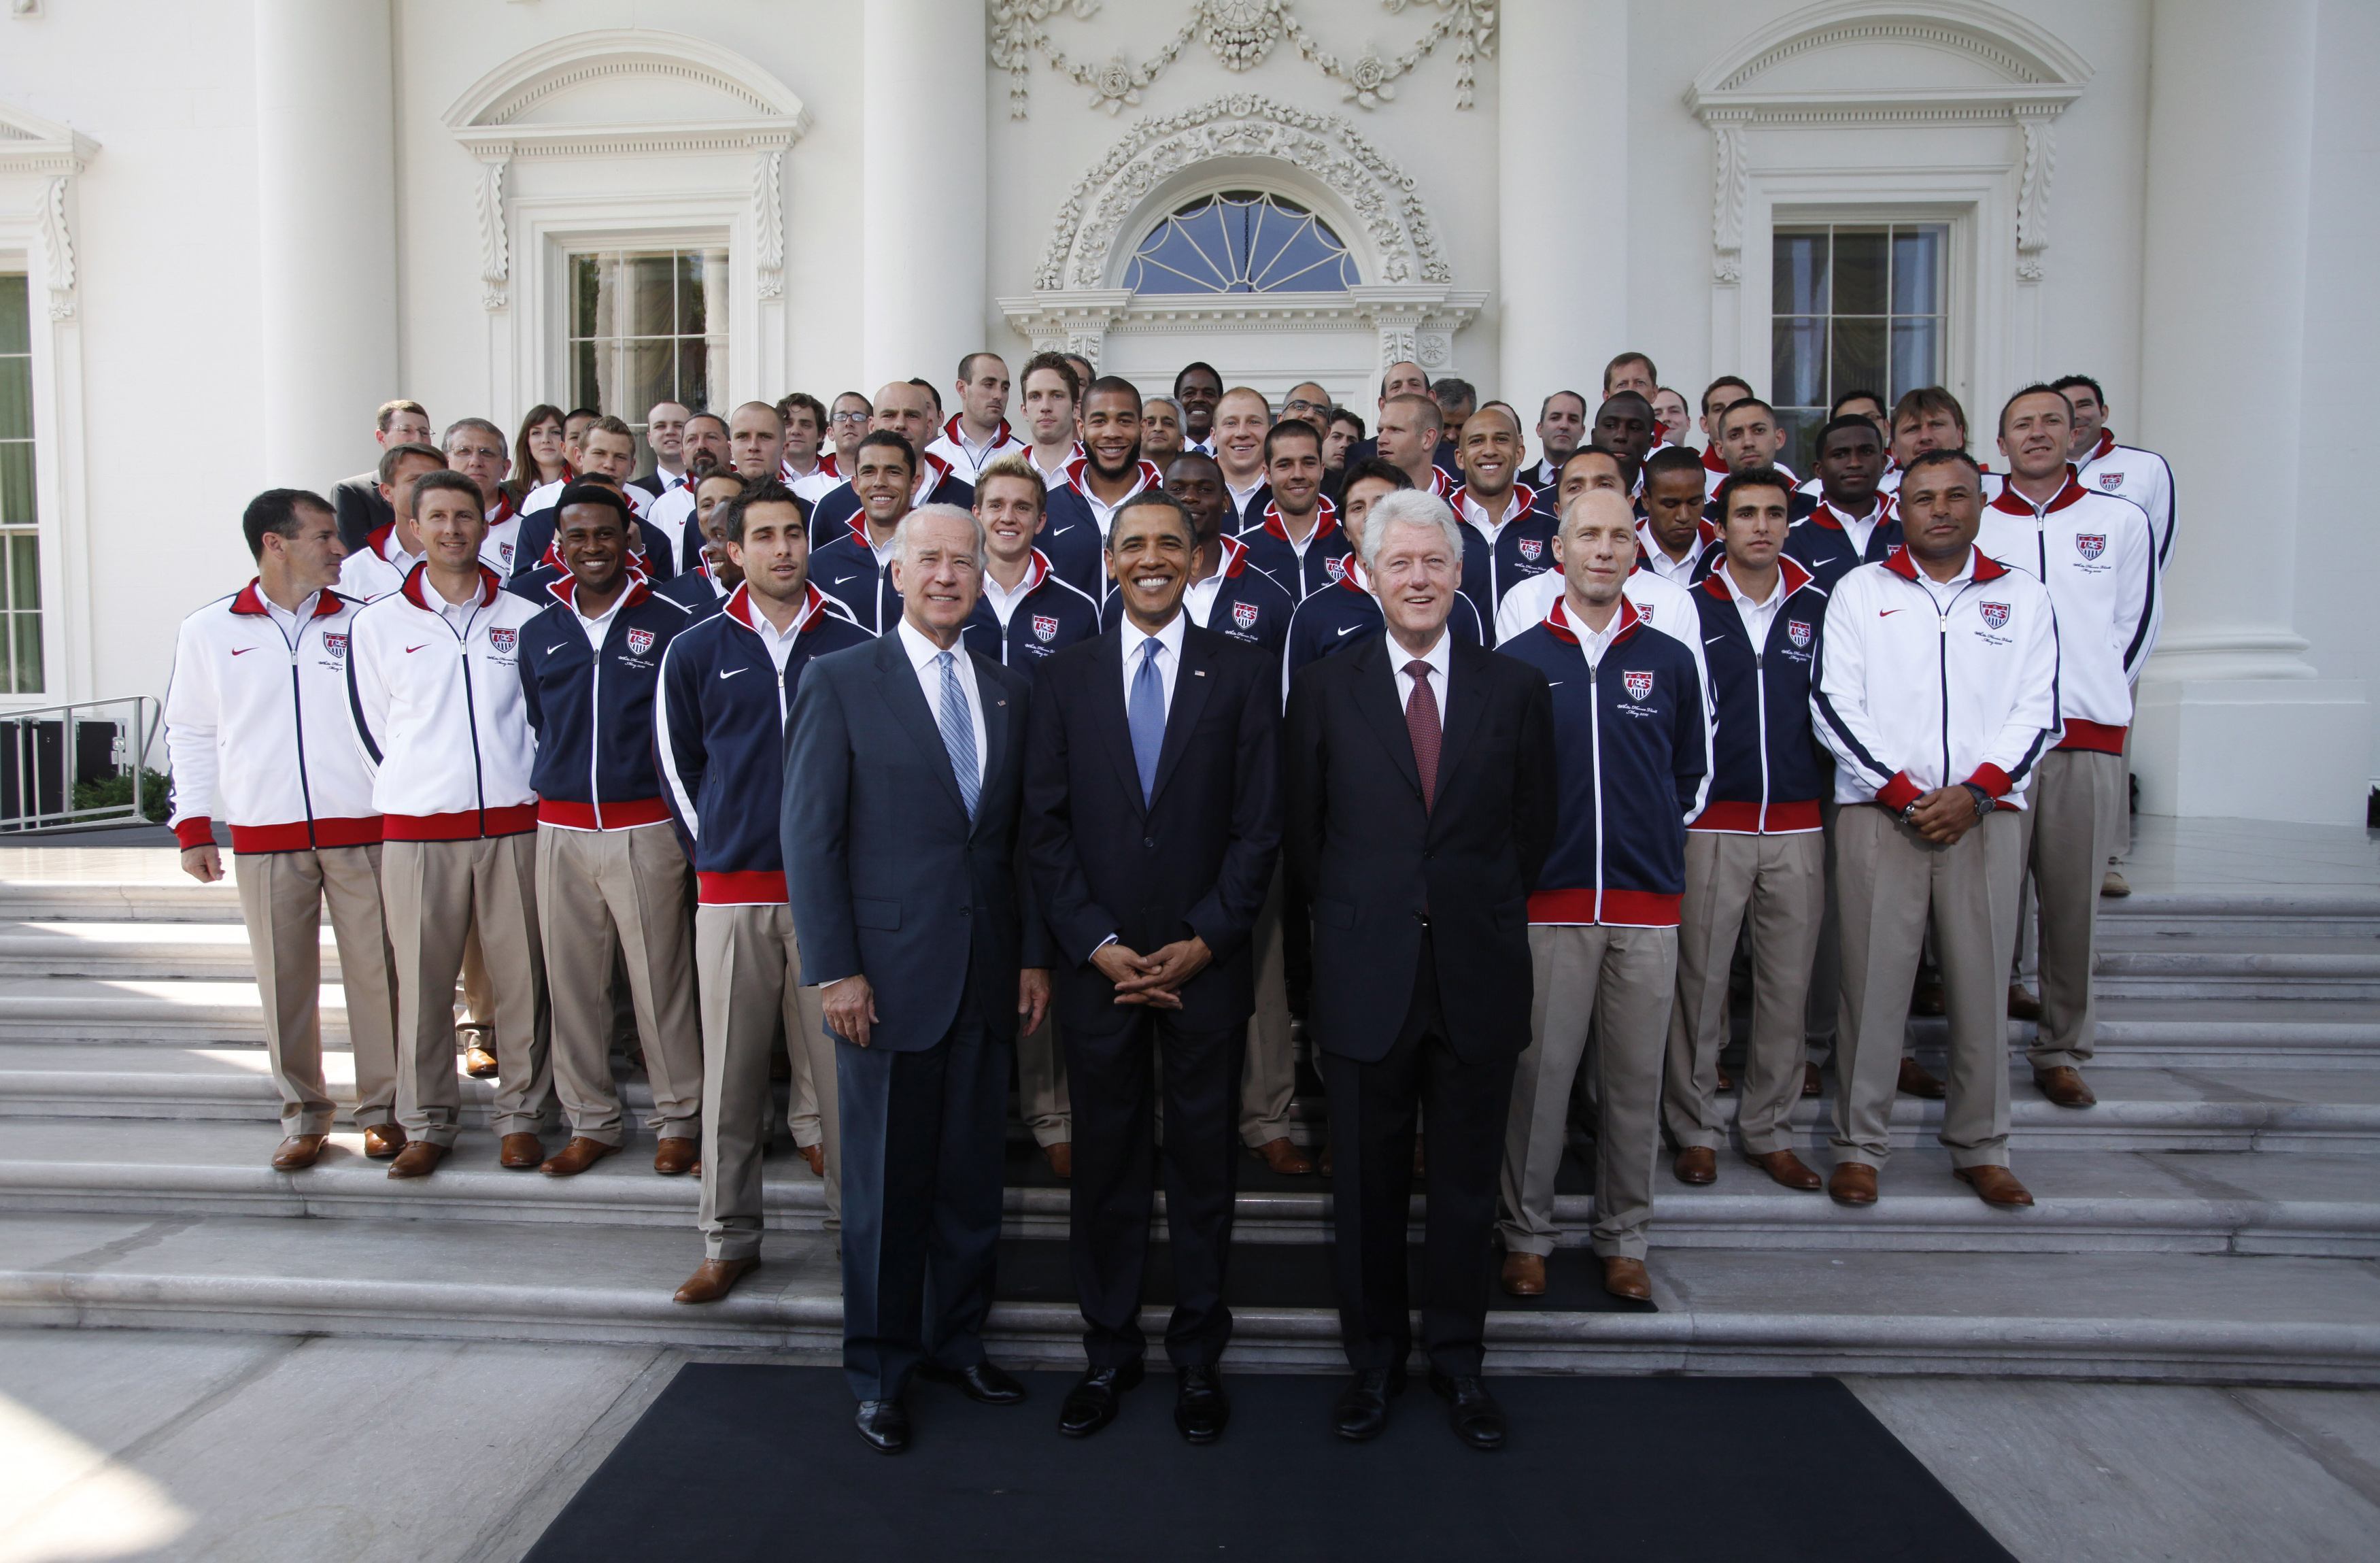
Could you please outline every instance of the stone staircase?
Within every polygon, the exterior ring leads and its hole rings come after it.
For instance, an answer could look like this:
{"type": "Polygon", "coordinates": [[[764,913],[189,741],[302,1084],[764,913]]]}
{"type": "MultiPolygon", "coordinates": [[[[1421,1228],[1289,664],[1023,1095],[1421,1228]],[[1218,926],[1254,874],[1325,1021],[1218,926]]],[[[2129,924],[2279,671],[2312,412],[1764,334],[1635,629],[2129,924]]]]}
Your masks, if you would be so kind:
{"type": "MultiPolygon", "coordinates": [[[[1602,1297],[1583,1248],[1565,1248],[1543,1303],[1499,1301],[1488,1326],[1494,1365],[1512,1370],[2030,1374],[2280,1383],[2380,1382],[2380,887],[2301,893],[2138,894],[2104,910],[2098,1108],[2067,1112],[2040,1101],[2014,1051],[2015,1164],[2041,1203],[2029,1213],[1994,1213],[1952,1180],[1934,1137],[1939,1105],[1901,1099],[1880,1205],[1860,1212],[1784,1191],[1733,1160],[1707,1190],[1661,1180],[1654,1225],[1657,1307],[1633,1310],[1602,1297]]],[[[839,1337],[839,1278],[820,1183],[789,1154],[770,1161],[768,1263],[730,1299],[699,1311],[673,1305],[668,1294],[699,1257],[691,1183],[657,1178],[634,1151],[565,1182],[496,1168],[484,1082],[463,1081],[469,1128],[447,1166],[425,1183],[392,1184],[346,1132],[314,1169],[290,1177],[268,1168],[276,1107],[234,892],[176,880],[171,852],[0,850],[0,1318],[13,1323],[618,1341],[832,1351],[839,1337]]],[[[1239,1203],[1235,1361],[1329,1367],[1338,1362],[1327,1286],[1328,1188],[1320,1179],[1276,1179],[1250,1160],[1239,1203]]],[[[1020,1141],[1006,1202],[1012,1248],[994,1327],[1017,1360],[1078,1362],[1077,1319],[1062,1285],[1066,1195],[1020,1141]]],[[[1582,1244],[1592,1202],[1574,1164],[1557,1210],[1569,1241],[1582,1244]]],[[[1794,1118],[1806,1154],[1823,1166],[1826,1102],[1803,1101],[1794,1118]]],[[[325,1030],[343,1045],[335,960],[326,943],[325,1030]]],[[[1918,1021],[1921,1056],[1939,1048],[1940,1021],[1918,1021]]],[[[332,1053],[334,1087],[349,1088],[346,1054],[332,1053]]]]}

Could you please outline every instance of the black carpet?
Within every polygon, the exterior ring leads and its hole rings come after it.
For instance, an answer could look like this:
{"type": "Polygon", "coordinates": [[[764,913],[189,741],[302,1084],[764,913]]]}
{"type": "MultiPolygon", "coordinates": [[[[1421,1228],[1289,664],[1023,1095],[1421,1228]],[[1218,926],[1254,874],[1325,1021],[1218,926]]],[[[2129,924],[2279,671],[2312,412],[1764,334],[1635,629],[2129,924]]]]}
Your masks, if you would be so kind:
{"type": "Polygon", "coordinates": [[[1507,1449],[1482,1455],[1454,1442],[1439,1402],[1417,1377],[1378,1442],[1348,1446],[1329,1431],[1335,1377],[1232,1375],[1234,1421],[1219,1445],[1190,1448],[1171,1426],[1172,1378],[1154,1374],[1108,1430],[1081,1443],[1059,1436],[1053,1423],[1069,1375],[1029,1374],[1032,1399],[1019,1408],[976,1407],[949,1387],[919,1384],[907,1398],[917,1441],[901,1458],[877,1455],[849,1427],[854,1407],[839,1370],[743,1364],[686,1365],[547,1530],[528,1563],[585,1563],[586,1558],[814,1559],[1259,1559],[1310,1560],[1645,1558],[1668,1563],[1775,1563],[1788,1559],[2003,1563],[2010,1557],[1840,1383],[1830,1379],[1512,1377],[1493,1381],[1514,1425],[1507,1449]]]}
{"type": "MultiPolygon", "coordinates": [[[[1338,1302],[1331,1274],[1332,1249],[1323,1244],[1235,1241],[1230,1250],[1224,1297],[1233,1308],[1312,1308],[1335,1312],[1338,1302]]],[[[1489,1292],[1490,1312],[1657,1313],[1657,1304],[1618,1299],[1602,1289],[1600,1264],[1588,1249],[1561,1249],[1548,1258],[1546,1295],[1536,1299],[1515,1299],[1492,1284],[1489,1292]]],[[[1005,1301],[1075,1303],[1078,1298],[1066,1239],[1003,1239],[996,1269],[996,1296],[1005,1301]]],[[[1142,1296],[1144,1306],[1170,1306],[1174,1298],[1169,1243],[1151,1242],[1142,1296]]],[[[1412,1299],[1421,1298],[1422,1249],[1416,1244],[1408,1249],[1412,1299]]],[[[1483,1266],[1501,1265],[1500,1251],[1482,1256],[1483,1266]]]]}

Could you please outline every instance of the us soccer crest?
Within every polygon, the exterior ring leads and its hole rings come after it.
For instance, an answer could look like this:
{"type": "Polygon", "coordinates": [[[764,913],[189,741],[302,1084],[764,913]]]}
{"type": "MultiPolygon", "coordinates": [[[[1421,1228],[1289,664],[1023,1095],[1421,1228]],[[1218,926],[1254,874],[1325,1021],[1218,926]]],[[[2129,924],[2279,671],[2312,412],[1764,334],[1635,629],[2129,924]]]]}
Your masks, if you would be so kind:
{"type": "Polygon", "coordinates": [[[1053,640],[1059,627],[1056,617],[1035,615],[1032,619],[1032,629],[1038,641],[1046,644],[1053,640]]]}
{"type": "Polygon", "coordinates": [[[1543,551],[1543,543],[1541,539],[1532,538],[1523,538],[1516,541],[1521,557],[1526,562],[1535,563],[1539,559],[1543,551]]]}
{"type": "MultiPolygon", "coordinates": [[[[1233,602],[1232,609],[1232,620],[1241,631],[1253,631],[1259,616],[1259,605],[1251,602],[1233,602]]],[[[1332,563],[1335,567],[1339,562],[1333,559],[1332,563]]]]}
{"type": "Polygon", "coordinates": [[[1653,622],[1655,615],[1653,606],[1645,604],[1634,603],[1639,620],[1648,625],[1653,622]]]}
{"type": "Polygon", "coordinates": [[[1648,699],[1654,690],[1656,675],[1651,670],[1633,671],[1624,672],[1624,686],[1627,693],[1632,699],[1641,702],[1648,699]]]}
{"type": "Polygon", "coordinates": [[[508,574],[514,559],[515,545],[510,543],[499,543],[500,557],[508,574]]]}
{"type": "Polygon", "coordinates": [[[1997,630],[2006,628],[2010,618],[2010,604],[2004,603],[1983,602],[1978,604],[1981,618],[1986,628],[1997,630]]]}
{"type": "Polygon", "coordinates": [[[518,631],[511,628],[492,628],[487,632],[492,651],[501,655],[510,655],[516,651],[518,631]]]}
{"type": "Polygon", "coordinates": [[[323,637],[324,648],[328,654],[334,659],[344,658],[347,651],[348,636],[344,633],[326,633],[323,637]]]}
{"type": "MultiPolygon", "coordinates": [[[[1327,577],[1335,583],[1343,580],[1346,575],[1347,563],[1345,556],[1331,556],[1325,560],[1325,569],[1327,577]]],[[[1252,604],[1245,606],[1252,623],[1256,609],[1252,604]]],[[[1235,605],[1235,616],[1242,609],[1235,605]]]]}
{"type": "Polygon", "coordinates": [[[1789,620],[1786,629],[1788,641],[1797,649],[1807,650],[1813,639],[1812,626],[1805,621],[1789,620]]]}
{"type": "Polygon", "coordinates": [[[2124,481],[2125,473],[2119,472],[2103,472],[2098,475],[2098,481],[2103,491],[2112,492],[2120,488],[2124,481]]]}
{"type": "Polygon", "coordinates": [[[642,657],[652,649],[655,640],[654,632],[645,629],[631,629],[626,635],[626,644],[629,653],[633,656],[642,657]]]}
{"type": "Polygon", "coordinates": [[[2104,553],[2107,540],[2105,534],[2077,534],[2074,541],[2077,551],[2084,560],[2095,560],[2104,553]]]}

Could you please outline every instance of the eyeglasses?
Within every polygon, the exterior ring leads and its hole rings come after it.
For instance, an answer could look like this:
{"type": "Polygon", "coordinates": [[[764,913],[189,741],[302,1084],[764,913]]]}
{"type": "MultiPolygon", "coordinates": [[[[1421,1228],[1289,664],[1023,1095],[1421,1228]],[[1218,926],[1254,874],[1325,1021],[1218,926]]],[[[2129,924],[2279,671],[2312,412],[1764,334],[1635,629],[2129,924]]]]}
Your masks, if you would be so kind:
{"type": "Polygon", "coordinates": [[[1283,403],[1282,415],[1288,417],[1326,410],[1329,405],[1304,399],[1293,399],[1283,403]]]}
{"type": "Polygon", "coordinates": [[[869,421],[871,414],[865,411],[839,411],[831,415],[830,422],[837,424],[864,424],[869,421]]]}

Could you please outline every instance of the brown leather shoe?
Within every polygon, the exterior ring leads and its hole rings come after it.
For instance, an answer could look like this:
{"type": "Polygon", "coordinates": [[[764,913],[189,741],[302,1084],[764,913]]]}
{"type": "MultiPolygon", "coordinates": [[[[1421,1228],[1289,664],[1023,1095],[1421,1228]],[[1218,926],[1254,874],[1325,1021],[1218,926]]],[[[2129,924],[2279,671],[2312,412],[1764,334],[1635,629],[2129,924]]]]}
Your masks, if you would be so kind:
{"type": "MultiPolygon", "coordinates": [[[[580,1136],[572,1136],[563,1149],[542,1162],[538,1169],[546,1176],[559,1178],[575,1176],[586,1171],[601,1160],[618,1153],[620,1147],[580,1136]]],[[[507,1153],[512,1137],[507,1136],[507,1153]]]]}
{"type": "Polygon", "coordinates": [[[1911,1057],[1904,1056],[1900,1062],[1897,1087],[1897,1093],[1932,1100],[1943,1100],[1947,1093],[1944,1083],[1911,1057]]]}
{"type": "Polygon", "coordinates": [[[436,1170],[447,1154],[447,1148],[426,1141],[413,1141],[404,1147],[391,1163],[387,1176],[393,1179],[410,1179],[427,1177],[436,1170]]]}
{"type": "Polygon", "coordinates": [[[271,1158],[271,1165],[274,1170],[287,1172],[309,1169],[316,1163],[327,1141],[327,1134],[313,1133],[286,1136],[280,1143],[271,1158]]]}
{"type": "Polygon", "coordinates": [[[1961,1181],[1969,1184],[1985,1203],[1997,1208],[2023,1208],[2034,1205],[2034,1197],[2007,1167],[1988,1165],[1954,1169],[1954,1176],[1961,1181]]]}
{"type": "Polygon", "coordinates": [[[1693,1146],[1681,1150],[1673,1164],[1673,1173],[1681,1182],[1696,1186],[1709,1185],[1716,1181],[1716,1153],[1708,1147],[1693,1146]]]}
{"type": "Polygon", "coordinates": [[[369,1159],[386,1160],[395,1157],[408,1142],[408,1137],[402,1126],[393,1123],[370,1126],[363,1130],[364,1152],[369,1159]]]}
{"type": "Polygon", "coordinates": [[[464,1055],[464,1068],[466,1075],[474,1079],[490,1079],[497,1077],[500,1066],[494,1053],[475,1043],[467,1046],[464,1055]]]}
{"type": "Polygon", "coordinates": [[[1836,1203],[1849,1206],[1871,1206],[1878,1201],[1876,1169],[1866,1164],[1844,1161],[1836,1163],[1827,1185],[1828,1193],[1836,1203]]]}
{"type": "Polygon", "coordinates": [[[1651,1301],[1652,1294],[1648,1274],[1642,1261],[1622,1257],[1607,1257],[1602,1260],[1602,1285],[1608,1293],[1618,1298],[1640,1301],[1651,1301]]]}
{"type": "Polygon", "coordinates": [[[2034,1084],[2048,1101],[2062,1107],[2087,1108],[2096,1105],[2096,1096],[2074,1067],[2060,1066],[2034,1072],[2034,1084]]]}
{"type": "Polygon", "coordinates": [[[1735,1089],[1735,1081],[1724,1064],[1716,1066],[1715,1092],[1724,1093],[1731,1092],[1735,1089]]]}
{"type": "MultiPolygon", "coordinates": [[[[823,1146],[821,1142],[797,1148],[800,1154],[812,1174],[822,1178],[825,1175],[826,1160],[823,1146]]],[[[1070,1151],[1069,1157],[1063,1176],[1071,1176],[1070,1151]]]]}
{"type": "Polygon", "coordinates": [[[1071,1142],[1058,1142],[1042,1147],[1044,1156],[1054,1176],[1062,1180],[1071,1179],[1072,1168],[1071,1142]]]}
{"type": "Polygon", "coordinates": [[[1789,1149],[1764,1154],[1746,1153],[1745,1160],[1765,1172],[1779,1186],[1801,1191],[1816,1191],[1824,1187],[1824,1181],[1789,1149]]]}
{"type": "Polygon", "coordinates": [[[691,1138],[679,1136],[661,1139],[657,1144],[653,1166],[655,1172],[664,1176],[683,1176],[698,1165],[699,1142],[691,1138]]]}
{"type": "Polygon", "coordinates": [[[504,1134],[500,1141],[500,1166],[505,1169],[525,1170],[538,1168],[546,1158],[540,1137],[532,1133],[516,1132],[504,1134]]]}
{"type": "Polygon", "coordinates": [[[2021,985],[2012,983],[2008,989],[2007,1013],[2010,1018],[2029,1021],[2038,1020],[2042,1013],[2040,1000],[2021,985]]]}
{"type": "Polygon", "coordinates": [[[1939,976],[1925,976],[1918,980],[1912,991],[1911,1012],[1915,1015],[1937,1017],[1947,1014],[1947,1004],[1944,987],[1939,976]]]}
{"type": "Polygon", "coordinates": [[[1817,1064],[1805,1062],[1801,1094],[1804,1097],[1818,1097],[1822,1093],[1821,1071],[1817,1064]]]}
{"type": "Polygon", "coordinates": [[[1313,1160],[1288,1137],[1278,1137],[1257,1148],[1256,1153],[1274,1173],[1286,1176],[1308,1176],[1316,1169],[1313,1160]]]}
{"type": "Polygon", "coordinates": [[[1543,1256],[1515,1252],[1508,1253],[1501,1267],[1500,1283],[1506,1293],[1517,1297],[1533,1298],[1544,1296],[1546,1289],[1546,1263],[1543,1256]]]}
{"type": "Polygon", "coordinates": [[[740,1279],[758,1266],[757,1257],[728,1260],[706,1259],[674,1294],[674,1300],[685,1304],[698,1304],[714,1301],[727,1295],[740,1279]]]}

